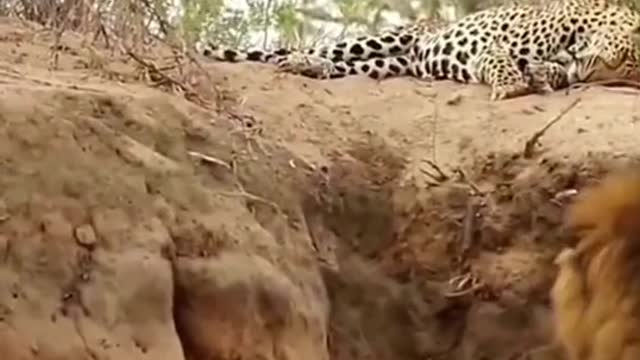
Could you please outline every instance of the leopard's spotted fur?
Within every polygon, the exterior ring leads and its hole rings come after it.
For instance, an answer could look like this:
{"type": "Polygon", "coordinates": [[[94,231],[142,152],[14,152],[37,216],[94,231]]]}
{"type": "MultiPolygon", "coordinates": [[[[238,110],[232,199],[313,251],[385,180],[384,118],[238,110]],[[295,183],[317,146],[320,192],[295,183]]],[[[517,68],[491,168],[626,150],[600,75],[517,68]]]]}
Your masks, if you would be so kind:
{"type": "Polygon", "coordinates": [[[364,74],[375,79],[405,75],[429,79],[449,79],[461,82],[485,83],[492,87],[492,99],[497,100],[523,95],[537,88],[547,91],[564,87],[573,82],[600,80],[615,77],[634,77],[640,75],[637,46],[631,39],[640,27],[640,15],[628,7],[605,0],[559,0],[541,5],[512,5],[490,8],[467,16],[451,24],[434,26],[426,21],[369,36],[338,42],[332,45],[298,51],[279,50],[274,52],[256,51],[246,53],[209,46],[202,47],[202,54],[221,60],[236,61],[247,60],[276,63],[285,70],[317,78],[338,78],[350,75],[364,74]]]}

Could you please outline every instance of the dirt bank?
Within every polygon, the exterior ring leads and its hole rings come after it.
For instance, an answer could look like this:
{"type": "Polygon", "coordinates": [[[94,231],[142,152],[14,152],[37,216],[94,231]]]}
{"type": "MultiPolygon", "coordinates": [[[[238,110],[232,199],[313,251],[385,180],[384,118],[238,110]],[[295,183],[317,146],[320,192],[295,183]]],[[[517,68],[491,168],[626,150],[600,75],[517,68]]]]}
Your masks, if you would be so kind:
{"type": "Polygon", "coordinates": [[[549,340],[548,287],[555,273],[550,260],[566,238],[560,225],[567,194],[598,178],[613,167],[636,163],[640,100],[635,92],[597,88],[490,103],[485,87],[395,79],[378,83],[365,79],[317,81],[274,73],[267,65],[205,64],[210,79],[191,81],[214,106],[209,110],[141,81],[133,60],[93,51],[76,36],[65,35],[57,69],[50,69],[50,34],[7,19],[0,19],[0,240],[0,359],[421,359],[513,359],[549,340]],[[559,120],[541,137],[531,156],[524,157],[525,142],[560,114],[559,120]]]}

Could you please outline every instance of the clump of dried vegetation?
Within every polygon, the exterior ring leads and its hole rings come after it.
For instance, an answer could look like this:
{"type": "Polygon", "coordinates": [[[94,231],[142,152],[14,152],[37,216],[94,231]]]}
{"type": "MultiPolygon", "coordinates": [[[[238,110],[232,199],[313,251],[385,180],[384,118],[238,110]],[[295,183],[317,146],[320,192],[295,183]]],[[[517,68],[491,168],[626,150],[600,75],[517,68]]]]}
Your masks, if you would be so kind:
{"type": "Polygon", "coordinates": [[[209,109],[216,103],[215,99],[205,99],[193,86],[194,71],[198,73],[197,79],[208,81],[211,88],[216,89],[207,73],[198,62],[190,44],[186,43],[180,27],[172,24],[167,14],[171,13],[163,1],[153,0],[44,0],[38,1],[10,0],[0,3],[0,16],[7,16],[19,19],[29,28],[37,27],[39,31],[50,32],[52,40],[50,58],[50,70],[58,69],[59,53],[65,49],[62,39],[68,33],[81,36],[83,48],[89,50],[92,68],[101,68],[113,58],[133,64],[136,70],[135,78],[164,91],[180,94],[188,100],[209,109]]]}

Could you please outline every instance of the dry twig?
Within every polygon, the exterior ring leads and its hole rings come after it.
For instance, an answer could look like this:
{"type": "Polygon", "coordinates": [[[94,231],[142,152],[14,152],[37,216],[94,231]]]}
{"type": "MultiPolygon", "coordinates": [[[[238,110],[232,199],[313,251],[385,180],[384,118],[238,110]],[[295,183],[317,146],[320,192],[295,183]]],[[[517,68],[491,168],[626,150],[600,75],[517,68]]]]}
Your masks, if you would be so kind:
{"type": "Polygon", "coordinates": [[[463,182],[468,185],[471,190],[471,194],[474,195],[483,195],[482,191],[479,188],[474,182],[470,180],[464,171],[460,168],[456,168],[455,171],[458,175],[460,179],[461,182],[463,182]]]}
{"type": "Polygon", "coordinates": [[[283,213],[278,204],[265,198],[250,193],[245,190],[238,178],[234,161],[234,165],[230,165],[226,162],[212,156],[193,151],[189,151],[188,154],[193,157],[210,164],[220,165],[231,172],[235,180],[235,184],[239,191],[216,191],[215,194],[231,197],[237,196],[246,198],[250,200],[263,203],[273,208],[278,213],[283,213]]]}
{"type": "Polygon", "coordinates": [[[523,154],[524,158],[528,159],[532,157],[534,153],[535,147],[538,143],[539,139],[545,134],[548,129],[560,120],[572,109],[581,101],[581,98],[577,98],[550,121],[541,129],[535,132],[530,139],[526,142],[523,154]]]}
{"type": "Polygon", "coordinates": [[[434,174],[429,171],[424,169],[420,169],[420,171],[437,182],[440,183],[447,181],[449,178],[436,163],[430,160],[423,160],[423,162],[429,165],[436,173],[437,174],[434,174]]]}
{"type": "Polygon", "coordinates": [[[258,202],[268,205],[274,209],[278,213],[283,213],[279,206],[274,202],[264,198],[247,192],[242,187],[238,192],[226,191],[219,191],[213,192],[216,194],[231,197],[237,196],[242,197],[258,202]]]}
{"type": "Polygon", "coordinates": [[[444,296],[450,298],[463,296],[474,292],[479,289],[485,286],[485,284],[475,276],[469,272],[465,274],[461,275],[451,278],[448,282],[449,287],[454,289],[445,292],[444,296]]]}
{"type": "Polygon", "coordinates": [[[160,83],[163,84],[168,84],[177,88],[184,93],[185,100],[186,99],[193,102],[198,105],[208,109],[212,106],[195,91],[189,86],[167,75],[154,64],[143,59],[131,50],[123,46],[124,52],[128,55],[135,61],[148,70],[150,74],[162,80],[157,81],[156,86],[160,83]]]}
{"type": "Polygon", "coordinates": [[[197,152],[193,151],[189,151],[188,154],[193,157],[208,163],[220,165],[230,170],[232,169],[231,165],[224,161],[214,157],[197,152]]]}
{"type": "Polygon", "coordinates": [[[475,203],[473,198],[470,198],[467,204],[463,226],[462,240],[461,249],[462,256],[464,256],[471,247],[473,243],[473,236],[475,229],[475,220],[477,212],[477,206],[475,203]]]}

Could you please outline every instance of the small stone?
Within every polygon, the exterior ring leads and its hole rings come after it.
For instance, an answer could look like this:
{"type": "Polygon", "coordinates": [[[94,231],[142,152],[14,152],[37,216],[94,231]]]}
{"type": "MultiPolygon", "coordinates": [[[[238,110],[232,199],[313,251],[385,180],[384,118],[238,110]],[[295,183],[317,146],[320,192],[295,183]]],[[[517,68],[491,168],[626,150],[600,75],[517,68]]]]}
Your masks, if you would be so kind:
{"type": "Polygon", "coordinates": [[[76,240],[80,245],[88,247],[92,247],[96,244],[97,240],[96,235],[93,229],[90,225],[86,224],[75,228],[74,232],[76,240]]]}
{"type": "Polygon", "coordinates": [[[533,105],[533,107],[532,108],[538,112],[545,112],[546,110],[545,108],[539,105],[533,105]]]}
{"type": "Polygon", "coordinates": [[[461,93],[454,93],[450,98],[446,100],[446,104],[450,106],[454,106],[459,104],[462,100],[463,97],[461,93]]]}

